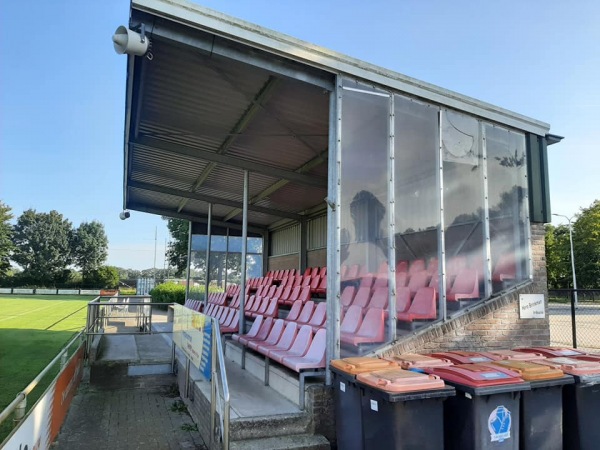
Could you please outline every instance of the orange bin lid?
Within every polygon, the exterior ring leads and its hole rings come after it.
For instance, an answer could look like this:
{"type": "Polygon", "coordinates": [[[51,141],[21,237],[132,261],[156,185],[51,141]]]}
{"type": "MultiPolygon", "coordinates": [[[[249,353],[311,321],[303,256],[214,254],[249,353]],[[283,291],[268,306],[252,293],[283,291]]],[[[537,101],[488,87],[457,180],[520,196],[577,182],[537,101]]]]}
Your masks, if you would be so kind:
{"type": "Polygon", "coordinates": [[[502,360],[532,361],[544,359],[546,358],[543,354],[534,352],[524,352],[513,350],[489,350],[488,352],[498,357],[502,360]]]}
{"type": "Polygon", "coordinates": [[[449,360],[455,364],[469,364],[482,363],[489,362],[502,359],[498,356],[496,356],[488,352],[462,351],[450,351],[446,352],[442,352],[434,353],[427,356],[443,359],[449,360]]]}
{"type": "Polygon", "coordinates": [[[389,356],[384,358],[400,365],[402,369],[433,367],[443,367],[452,365],[453,363],[446,359],[435,358],[430,356],[410,353],[405,353],[405,354],[389,356]]]}
{"type": "Polygon", "coordinates": [[[517,372],[512,371],[499,366],[495,367],[488,364],[462,364],[453,366],[427,369],[427,372],[440,376],[444,380],[476,388],[523,383],[524,381],[517,372]]]}
{"type": "Polygon", "coordinates": [[[537,363],[559,368],[564,372],[571,375],[583,376],[588,375],[600,375],[600,362],[588,361],[584,361],[579,359],[564,357],[558,357],[554,358],[548,358],[537,363]]]}
{"type": "Polygon", "coordinates": [[[369,373],[365,373],[357,375],[357,381],[386,392],[391,393],[403,393],[444,388],[445,384],[438,376],[423,374],[406,370],[399,368],[392,368],[394,369],[382,370],[369,373]]]}
{"type": "Polygon", "coordinates": [[[350,357],[345,359],[332,360],[330,364],[334,368],[346,373],[352,375],[394,367],[398,367],[398,365],[390,361],[372,357],[350,357]]]}
{"type": "Polygon", "coordinates": [[[586,353],[572,348],[567,347],[551,346],[545,347],[533,347],[519,348],[513,349],[516,351],[541,354],[547,358],[560,357],[569,357],[579,355],[583,355],[586,353]]]}
{"type": "Polygon", "coordinates": [[[527,381],[531,381],[548,380],[561,378],[565,375],[561,369],[549,366],[526,361],[505,360],[489,363],[490,366],[499,366],[518,373],[520,377],[527,381]]]}

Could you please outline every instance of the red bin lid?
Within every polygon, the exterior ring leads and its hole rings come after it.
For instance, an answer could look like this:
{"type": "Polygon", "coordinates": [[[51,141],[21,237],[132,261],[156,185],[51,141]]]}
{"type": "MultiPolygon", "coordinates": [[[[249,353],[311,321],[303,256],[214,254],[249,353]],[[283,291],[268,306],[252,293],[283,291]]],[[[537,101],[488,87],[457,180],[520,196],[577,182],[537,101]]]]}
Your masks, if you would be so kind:
{"type": "Polygon", "coordinates": [[[450,361],[455,364],[469,364],[491,362],[491,361],[500,360],[501,358],[492,354],[488,352],[460,351],[451,351],[445,352],[434,353],[427,356],[441,359],[445,359],[450,361]]]}
{"type": "Polygon", "coordinates": [[[600,362],[589,361],[566,357],[557,357],[538,361],[538,363],[558,368],[567,374],[580,376],[591,375],[600,375],[600,362]]]}
{"type": "Polygon", "coordinates": [[[502,367],[494,367],[484,364],[463,364],[452,366],[427,369],[427,372],[437,375],[444,380],[476,388],[502,385],[523,383],[525,381],[515,372],[502,367]]]}
{"type": "Polygon", "coordinates": [[[531,353],[536,353],[541,354],[547,358],[560,357],[569,357],[579,355],[583,355],[586,353],[572,348],[567,347],[551,346],[545,347],[532,347],[518,348],[514,349],[515,351],[531,353]]]}
{"type": "Polygon", "coordinates": [[[528,361],[533,361],[538,360],[545,359],[545,356],[540,353],[532,352],[525,352],[513,350],[491,350],[488,352],[498,357],[502,360],[528,361]]]}

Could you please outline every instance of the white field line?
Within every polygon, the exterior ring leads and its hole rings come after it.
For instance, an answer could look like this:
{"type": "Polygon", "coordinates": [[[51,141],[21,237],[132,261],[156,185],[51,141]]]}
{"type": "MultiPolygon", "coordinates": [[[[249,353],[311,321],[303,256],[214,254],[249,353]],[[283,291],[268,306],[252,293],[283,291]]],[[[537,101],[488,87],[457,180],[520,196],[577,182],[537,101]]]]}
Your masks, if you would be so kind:
{"type": "Polygon", "coordinates": [[[2,318],[0,318],[0,322],[6,321],[18,317],[28,315],[28,314],[47,309],[55,306],[62,303],[67,302],[65,301],[61,301],[53,303],[51,305],[44,307],[39,308],[24,312],[20,314],[13,315],[2,318]]]}

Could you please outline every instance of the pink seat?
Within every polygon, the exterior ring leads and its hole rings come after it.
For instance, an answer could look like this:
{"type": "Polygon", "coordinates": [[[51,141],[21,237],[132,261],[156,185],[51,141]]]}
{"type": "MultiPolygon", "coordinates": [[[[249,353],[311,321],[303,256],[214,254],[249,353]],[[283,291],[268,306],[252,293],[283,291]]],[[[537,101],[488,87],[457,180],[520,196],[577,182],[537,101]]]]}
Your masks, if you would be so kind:
{"type": "Polygon", "coordinates": [[[410,279],[408,283],[408,286],[411,292],[411,296],[415,297],[414,296],[418,290],[423,287],[427,287],[429,282],[430,275],[424,270],[422,270],[411,274],[410,279]]]}
{"type": "Polygon", "coordinates": [[[235,309],[229,308],[228,307],[227,314],[223,315],[219,321],[220,323],[220,325],[224,326],[229,323],[230,323],[236,311],[235,309]]]}
{"type": "Polygon", "coordinates": [[[388,287],[381,287],[374,290],[372,294],[371,299],[369,303],[369,308],[379,308],[385,310],[388,308],[388,304],[389,300],[388,295],[388,287]]]}
{"type": "Polygon", "coordinates": [[[347,268],[344,279],[357,279],[360,268],[359,265],[355,264],[350,266],[347,268]]]}
{"type": "Polygon", "coordinates": [[[300,300],[304,303],[310,300],[311,298],[311,291],[309,286],[304,286],[303,289],[302,287],[298,296],[298,300],[300,300]]]}
{"type": "Polygon", "coordinates": [[[314,292],[318,295],[321,296],[326,296],[327,288],[327,278],[326,274],[322,276],[321,276],[319,285],[318,286],[314,292]]]}
{"type": "Polygon", "coordinates": [[[374,279],[374,276],[372,275],[367,275],[363,277],[362,276],[361,281],[359,287],[359,288],[366,287],[370,289],[372,287],[374,279]]]}
{"type": "Polygon", "coordinates": [[[243,336],[246,338],[251,337],[255,337],[258,332],[259,331],[263,321],[263,317],[262,316],[258,316],[254,321],[248,333],[246,334],[241,335],[237,334],[232,335],[232,340],[240,342],[239,341],[240,337],[243,336]]]}
{"type": "Polygon", "coordinates": [[[221,334],[232,333],[237,333],[239,329],[239,310],[235,310],[235,311],[234,315],[229,323],[224,325],[225,326],[220,327],[220,330],[221,334]]]}
{"type": "Polygon", "coordinates": [[[284,302],[287,304],[293,304],[298,298],[300,294],[301,288],[302,290],[301,286],[295,286],[291,291],[289,296],[287,300],[284,302]]]}
{"type": "Polygon", "coordinates": [[[477,270],[471,269],[463,269],[456,277],[451,289],[446,297],[448,301],[458,301],[466,299],[479,299],[479,282],[477,270]]]}
{"type": "Polygon", "coordinates": [[[436,301],[436,293],[434,288],[430,287],[424,287],[419,289],[410,307],[407,312],[397,314],[397,319],[401,321],[406,321],[411,322],[414,320],[429,320],[437,318],[436,301]]]}
{"type": "Polygon", "coordinates": [[[408,280],[408,276],[407,272],[396,272],[395,278],[396,280],[396,287],[402,287],[407,286],[408,280]]]}
{"type": "Polygon", "coordinates": [[[312,327],[306,325],[302,325],[297,334],[291,347],[287,350],[271,350],[267,355],[269,358],[281,363],[284,357],[297,357],[304,356],[307,352],[311,342],[313,333],[312,327]]]}
{"type": "Polygon", "coordinates": [[[516,279],[516,266],[515,262],[514,255],[510,254],[505,254],[500,257],[497,263],[494,268],[492,275],[492,281],[496,283],[502,283],[502,282],[516,279]]]}
{"type": "Polygon", "coordinates": [[[348,309],[343,318],[341,322],[340,329],[340,333],[348,334],[352,334],[356,332],[359,328],[362,323],[362,309],[358,306],[351,305],[348,309]]]}
{"type": "Polygon", "coordinates": [[[370,308],[367,311],[360,327],[355,334],[344,333],[340,333],[341,342],[355,346],[360,344],[375,343],[380,343],[385,341],[385,327],[384,310],[377,308],[370,308]]]}
{"type": "Polygon", "coordinates": [[[286,322],[282,319],[278,319],[273,322],[273,325],[268,335],[265,340],[261,341],[257,340],[250,340],[247,345],[250,349],[256,350],[259,345],[275,345],[281,337],[286,322]]]}
{"type": "MultiPolygon", "coordinates": [[[[251,313],[251,316],[254,317],[257,315],[260,315],[267,316],[266,312],[269,305],[271,301],[271,297],[266,297],[262,299],[262,300],[259,307],[256,311],[251,313]]],[[[273,300],[277,301],[276,299],[273,300]]]]}
{"type": "Polygon", "coordinates": [[[296,300],[293,304],[286,318],[287,321],[296,321],[300,315],[301,311],[302,311],[303,303],[301,300],[296,300]]]}
{"type": "Polygon", "coordinates": [[[388,285],[388,274],[386,273],[379,273],[376,277],[375,281],[372,287],[374,289],[375,289],[382,287],[387,287],[388,285]]]}
{"type": "Polygon", "coordinates": [[[430,257],[427,267],[427,272],[431,275],[438,272],[439,267],[438,266],[438,258],[436,257],[432,257],[431,259],[430,257]]]}
{"type": "Polygon", "coordinates": [[[317,266],[316,266],[311,269],[311,277],[319,276],[320,268],[317,266]]]}
{"type": "Polygon", "coordinates": [[[449,258],[447,262],[447,269],[446,271],[447,275],[453,277],[463,270],[467,268],[467,258],[464,256],[454,256],[449,258]]]}
{"type": "Polygon", "coordinates": [[[408,272],[408,261],[402,260],[401,260],[396,263],[396,271],[397,273],[404,272],[408,272]]]}
{"type": "Polygon", "coordinates": [[[311,326],[315,330],[321,327],[325,324],[327,306],[326,302],[322,302],[317,304],[312,316],[307,324],[311,326]]]}
{"type": "Polygon", "coordinates": [[[284,303],[289,299],[292,289],[292,287],[288,285],[286,285],[283,290],[281,294],[278,299],[279,303],[283,304],[284,303]]]}
{"type": "Polygon", "coordinates": [[[276,344],[272,344],[268,345],[264,344],[260,344],[256,347],[256,351],[266,356],[267,356],[270,351],[275,350],[288,350],[292,345],[298,331],[298,324],[295,322],[287,322],[279,340],[278,340],[276,344]]]}
{"type": "Polygon", "coordinates": [[[417,259],[412,261],[411,261],[408,273],[412,276],[414,274],[418,272],[420,272],[426,269],[425,265],[425,261],[422,259],[417,259]]]}
{"type": "Polygon", "coordinates": [[[346,286],[342,292],[342,294],[340,300],[341,305],[344,310],[348,308],[352,303],[356,290],[357,289],[353,286],[346,286]]]}
{"type": "Polygon", "coordinates": [[[312,268],[311,267],[307,267],[304,272],[303,275],[304,276],[310,276],[312,272],[312,268]]]}
{"type": "Polygon", "coordinates": [[[384,261],[379,265],[378,272],[380,274],[387,274],[389,270],[389,266],[387,262],[388,261],[384,261]]]}
{"type": "Polygon", "coordinates": [[[362,308],[366,308],[369,303],[370,298],[371,294],[371,290],[370,287],[363,287],[359,288],[357,293],[353,301],[352,305],[354,305],[358,306],[362,308]]]}
{"type": "Polygon", "coordinates": [[[261,326],[256,335],[252,336],[243,335],[239,337],[238,342],[246,346],[250,341],[256,340],[257,341],[261,341],[265,340],[268,336],[273,324],[273,318],[269,317],[264,319],[261,326]]]}
{"type": "Polygon", "coordinates": [[[321,266],[319,271],[319,275],[322,279],[327,273],[327,266],[321,266]]]}
{"type": "Polygon", "coordinates": [[[316,293],[321,281],[321,279],[319,275],[316,275],[312,277],[312,278],[310,286],[310,292],[312,293],[316,293]]]}
{"type": "Polygon", "coordinates": [[[265,311],[264,315],[266,316],[273,317],[277,317],[278,315],[278,300],[277,298],[273,298],[269,300],[268,305],[265,311]]]}
{"type": "Polygon", "coordinates": [[[314,309],[315,305],[313,301],[307,301],[304,305],[301,312],[296,321],[299,323],[307,323],[310,319],[312,316],[314,309]]]}
{"type": "Polygon", "coordinates": [[[406,287],[398,287],[396,290],[396,313],[402,313],[408,310],[410,306],[411,302],[411,297],[410,288],[406,287]]]}
{"type": "Polygon", "coordinates": [[[326,362],[326,329],[320,329],[315,333],[307,353],[303,356],[287,356],[282,359],[281,363],[285,366],[297,372],[306,369],[312,369],[325,368],[326,362]]]}

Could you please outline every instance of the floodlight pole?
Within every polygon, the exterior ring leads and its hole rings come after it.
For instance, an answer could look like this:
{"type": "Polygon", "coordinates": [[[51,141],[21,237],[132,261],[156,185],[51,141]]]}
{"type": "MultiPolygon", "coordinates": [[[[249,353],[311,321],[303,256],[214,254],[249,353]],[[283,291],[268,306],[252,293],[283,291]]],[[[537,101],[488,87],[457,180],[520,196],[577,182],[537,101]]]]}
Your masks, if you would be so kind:
{"type": "Polygon", "coordinates": [[[574,305],[576,309],[578,306],[578,301],[577,288],[576,275],[574,254],[572,232],[572,221],[573,217],[569,217],[565,215],[557,214],[552,214],[552,215],[565,218],[568,222],[569,226],[570,250],[571,256],[572,274],[574,294],[574,305]]]}

